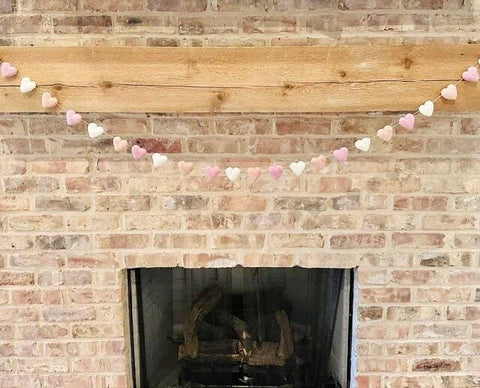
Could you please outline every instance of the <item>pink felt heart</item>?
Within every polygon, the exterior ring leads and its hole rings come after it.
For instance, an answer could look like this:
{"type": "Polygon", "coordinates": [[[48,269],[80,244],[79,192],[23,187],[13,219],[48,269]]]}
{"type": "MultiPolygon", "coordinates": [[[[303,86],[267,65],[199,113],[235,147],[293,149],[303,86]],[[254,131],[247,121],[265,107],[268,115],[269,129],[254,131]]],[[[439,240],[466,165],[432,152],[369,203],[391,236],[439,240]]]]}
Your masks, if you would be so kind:
{"type": "Polygon", "coordinates": [[[143,148],[137,145],[134,145],[131,150],[132,155],[135,160],[139,160],[144,157],[147,153],[147,151],[143,148]]]}
{"type": "Polygon", "coordinates": [[[333,153],[333,155],[336,160],[341,163],[346,163],[348,156],[348,150],[346,147],[342,147],[338,149],[336,149],[333,153]]]}
{"type": "Polygon", "coordinates": [[[14,77],[17,73],[17,68],[13,66],[9,63],[7,62],[3,62],[1,66],[1,73],[2,77],[7,78],[14,77]]]}
{"type": "Polygon", "coordinates": [[[82,121],[82,116],[74,111],[72,110],[67,110],[66,113],[66,120],[68,125],[72,126],[78,124],[82,121]]]}
{"type": "Polygon", "coordinates": [[[180,171],[183,175],[188,175],[193,169],[193,163],[186,162],[182,161],[181,161],[178,163],[178,167],[180,171]]]}
{"type": "Polygon", "coordinates": [[[277,180],[280,178],[283,172],[283,170],[282,166],[276,165],[272,165],[268,167],[268,171],[273,178],[277,180]]]}
{"type": "Polygon", "coordinates": [[[218,167],[214,166],[207,166],[205,169],[205,174],[208,179],[211,180],[215,179],[218,175],[220,171],[220,170],[218,167]]]}
{"type": "Polygon", "coordinates": [[[320,156],[312,158],[310,162],[314,165],[315,169],[320,170],[326,165],[327,160],[325,156],[324,155],[320,155],[320,156]]]}
{"type": "Polygon", "coordinates": [[[383,128],[378,130],[377,133],[377,137],[386,142],[390,141],[392,139],[393,135],[393,127],[389,125],[387,125],[383,128]]]}
{"type": "Polygon", "coordinates": [[[415,122],[415,116],[412,114],[410,113],[399,119],[399,125],[409,130],[413,130],[415,122]]]}
{"type": "Polygon", "coordinates": [[[473,67],[469,67],[466,71],[462,73],[462,76],[463,80],[470,82],[478,82],[480,77],[479,74],[477,67],[471,66],[473,67]]]}
{"type": "Polygon", "coordinates": [[[42,94],[42,107],[45,108],[52,108],[56,106],[58,102],[57,98],[50,96],[52,95],[48,92],[46,92],[42,94]]]}
{"type": "Polygon", "coordinates": [[[456,86],[452,84],[451,84],[441,90],[441,95],[444,99],[451,100],[456,100],[457,98],[458,92],[456,86]]]}
{"type": "Polygon", "coordinates": [[[115,151],[119,152],[122,151],[126,151],[128,147],[128,143],[127,141],[120,138],[120,137],[117,136],[113,138],[113,144],[115,151]]]}
{"type": "Polygon", "coordinates": [[[248,168],[247,173],[247,175],[250,180],[254,182],[260,177],[262,171],[261,168],[257,167],[251,167],[253,168],[248,168]]]}

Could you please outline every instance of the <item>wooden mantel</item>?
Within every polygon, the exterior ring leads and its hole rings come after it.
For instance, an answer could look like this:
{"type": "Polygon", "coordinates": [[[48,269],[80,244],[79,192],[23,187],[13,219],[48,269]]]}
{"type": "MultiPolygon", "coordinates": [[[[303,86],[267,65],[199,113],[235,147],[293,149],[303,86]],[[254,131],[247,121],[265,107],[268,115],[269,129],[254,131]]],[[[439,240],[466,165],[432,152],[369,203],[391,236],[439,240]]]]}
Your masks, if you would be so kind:
{"type": "MultiPolygon", "coordinates": [[[[63,105],[81,112],[154,112],[177,113],[238,112],[248,113],[265,112],[342,112],[395,111],[413,111],[421,103],[438,95],[441,88],[459,79],[460,73],[480,59],[480,45],[384,46],[302,47],[212,48],[65,47],[0,47],[0,58],[17,66],[21,75],[36,81],[42,91],[49,90],[58,97],[63,105]]],[[[22,95],[18,90],[19,77],[9,80],[0,80],[0,112],[43,112],[38,92],[22,95]]],[[[445,111],[480,111],[480,85],[463,83],[459,87],[459,99],[454,103],[440,100],[435,108],[445,111]]]]}

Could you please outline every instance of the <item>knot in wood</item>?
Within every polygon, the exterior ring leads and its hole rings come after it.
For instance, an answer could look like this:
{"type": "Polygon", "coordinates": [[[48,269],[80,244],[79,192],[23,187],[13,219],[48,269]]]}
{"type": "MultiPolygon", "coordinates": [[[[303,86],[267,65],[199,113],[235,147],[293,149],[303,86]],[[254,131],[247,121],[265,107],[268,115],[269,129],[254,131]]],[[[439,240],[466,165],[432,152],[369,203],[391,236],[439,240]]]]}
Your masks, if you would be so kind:
{"type": "Polygon", "coordinates": [[[109,81],[104,81],[100,82],[100,84],[101,87],[106,89],[111,88],[113,87],[113,83],[109,81]]]}

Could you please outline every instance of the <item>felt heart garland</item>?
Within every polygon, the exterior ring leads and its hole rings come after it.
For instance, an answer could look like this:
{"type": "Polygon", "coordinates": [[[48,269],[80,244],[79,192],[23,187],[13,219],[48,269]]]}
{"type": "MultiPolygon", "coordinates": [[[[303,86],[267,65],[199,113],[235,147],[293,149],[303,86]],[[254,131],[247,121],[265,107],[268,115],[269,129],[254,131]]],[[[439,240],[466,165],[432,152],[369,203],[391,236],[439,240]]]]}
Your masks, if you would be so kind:
{"type": "Polygon", "coordinates": [[[433,115],[434,111],[434,104],[432,101],[428,100],[423,104],[419,106],[418,110],[421,114],[425,116],[430,117],[433,115]]]}
{"type": "Polygon", "coordinates": [[[89,123],[87,127],[87,130],[89,135],[92,139],[101,136],[104,132],[104,128],[94,123],[89,123]]]}
{"type": "MultiPolygon", "coordinates": [[[[388,143],[393,137],[395,127],[400,126],[408,130],[413,130],[415,125],[415,115],[420,114],[430,118],[435,112],[435,101],[441,97],[446,100],[455,101],[458,96],[457,84],[463,81],[475,83],[480,81],[479,69],[480,65],[480,59],[477,60],[478,65],[470,67],[462,73],[461,79],[455,84],[450,84],[441,90],[439,96],[432,100],[428,100],[419,106],[417,112],[407,114],[399,119],[397,125],[387,125],[383,128],[377,130],[376,135],[356,140],[353,147],[341,147],[335,150],[331,154],[314,157],[309,161],[317,172],[327,165],[327,159],[330,155],[340,163],[346,163],[349,155],[349,149],[356,148],[361,151],[366,152],[370,149],[372,137],[376,137],[388,143]]],[[[0,70],[1,76],[5,78],[12,78],[19,74],[17,68],[9,63],[0,61],[1,65],[0,70]]],[[[41,99],[42,107],[48,109],[58,106],[62,108],[57,99],[48,92],[44,92],[41,99]]],[[[22,77],[19,86],[20,92],[24,94],[29,93],[37,88],[37,84],[28,77],[22,77]]],[[[69,108],[65,113],[67,125],[71,126],[79,124],[83,121],[82,116],[69,108]]],[[[95,123],[87,123],[87,133],[93,139],[105,134],[105,129],[95,123]]],[[[113,149],[118,152],[127,151],[129,142],[117,136],[113,138],[113,149]]],[[[272,164],[266,169],[274,180],[278,180],[283,172],[283,166],[276,164],[272,164]]],[[[299,176],[304,172],[306,165],[304,161],[290,162],[290,169],[294,175],[299,176]]],[[[168,160],[167,156],[154,152],[151,156],[153,166],[157,168],[163,166],[168,160]]],[[[228,179],[233,182],[239,178],[241,171],[238,167],[226,167],[225,172],[228,179]]],[[[148,152],[137,144],[130,149],[134,160],[141,160],[148,152]]],[[[188,176],[195,166],[191,162],[179,161],[178,167],[181,174],[188,176]]],[[[257,181],[261,175],[262,169],[258,167],[252,167],[247,169],[247,177],[252,182],[257,181]]],[[[204,175],[210,180],[216,179],[221,170],[215,166],[206,166],[204,175]]]]}
{"type": "Polygon", "coordinates": [[[126,140],[120,139],[122,138],[117,136],[113,138],[113,144],[115,151],[119,152],[123,151],[126,151],[128,147],[128,143],[126,140]]]}
{"type": "Polygon", "coordinates": [[[15,76],[17,73],[17,68],[11,65],[7,62],[3,62],[1,66],[1,73],[2,77],[6,78],[10,78],[15,76]]]}
{"type": "Polygon", "coordinates": [[[231,168],[233,167],[230,167],[226,168],[225,172],[228,179],[233,182],[234,181],[239,178],[240,173],[240,169],[237,167],[231,168]]]}
{"type": "Polygon", "coordinates": [[[442,89],[441,91],[441,95],[444,99],[449,100],[456,100],[458,95],[457,87],[455,85],[451,84],[450,83],[447,87],[442,89]]]}
{"type": "Polygon", "coordinates": [[[47,109],[55,107],[58,103],[58,102],[57,98],[50,96],[52,95],[48,92],[46,92],[42,94],[42,107],[47,109]]]}
{"type": "Polygon", "coordinates": [[[293,173],[297,176],[301,175],[303,172],[306,166],[304,162],[303,161],[299,161],[297,162],[293,162],[290,164],[290,168],[293,173]]]}
{"type": "Polygon", "coordinates": [[[134,145],[131,150],[132,155],[135,160],[139,160],[141,159],[146,155],[147,151],[143,148],[137,145],[134,145]]]}
{"type": "Polygon", "coordinates": [[[36,83],[29,78],[27,77],[23,77],[21,80],[19,88],[20,88],[20,92],[24,94],[28,93],[32,91],[37,87],[36,83]]]}
{"type": "Polygon", "coordinates": [[[168,157],[164,155],[162,155],[158,153],[154,153],[153,155],[152,153],[152,158],[153,166],[156,168],[163,166],[168,160],[168,157]]]}
{"type": "Polygon", "coordinates": [[[216,178],[219,174],[220,173],[220,169],[218,167],[214,166],[207,166],[205,169],[205,174],[208,180],[212,180],[216,178]]]}

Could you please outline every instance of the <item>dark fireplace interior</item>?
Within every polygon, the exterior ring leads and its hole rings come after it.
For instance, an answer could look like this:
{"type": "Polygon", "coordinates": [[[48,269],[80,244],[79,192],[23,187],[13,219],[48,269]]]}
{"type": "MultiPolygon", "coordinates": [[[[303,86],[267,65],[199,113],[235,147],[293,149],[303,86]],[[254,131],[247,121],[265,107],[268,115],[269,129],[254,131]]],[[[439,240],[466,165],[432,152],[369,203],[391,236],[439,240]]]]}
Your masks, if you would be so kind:
{"type": "Polygon", "coordinates": [[[345,388],[350,386],[350,360],[353,295],[353,270],[333,269],[279,268],[250,268],[237,267],[213,269],[153,268],[128,270],[130,325],[133,381],[136,388],[215,387],[280,387],[284,388],[337,387],[345,388]]]}

